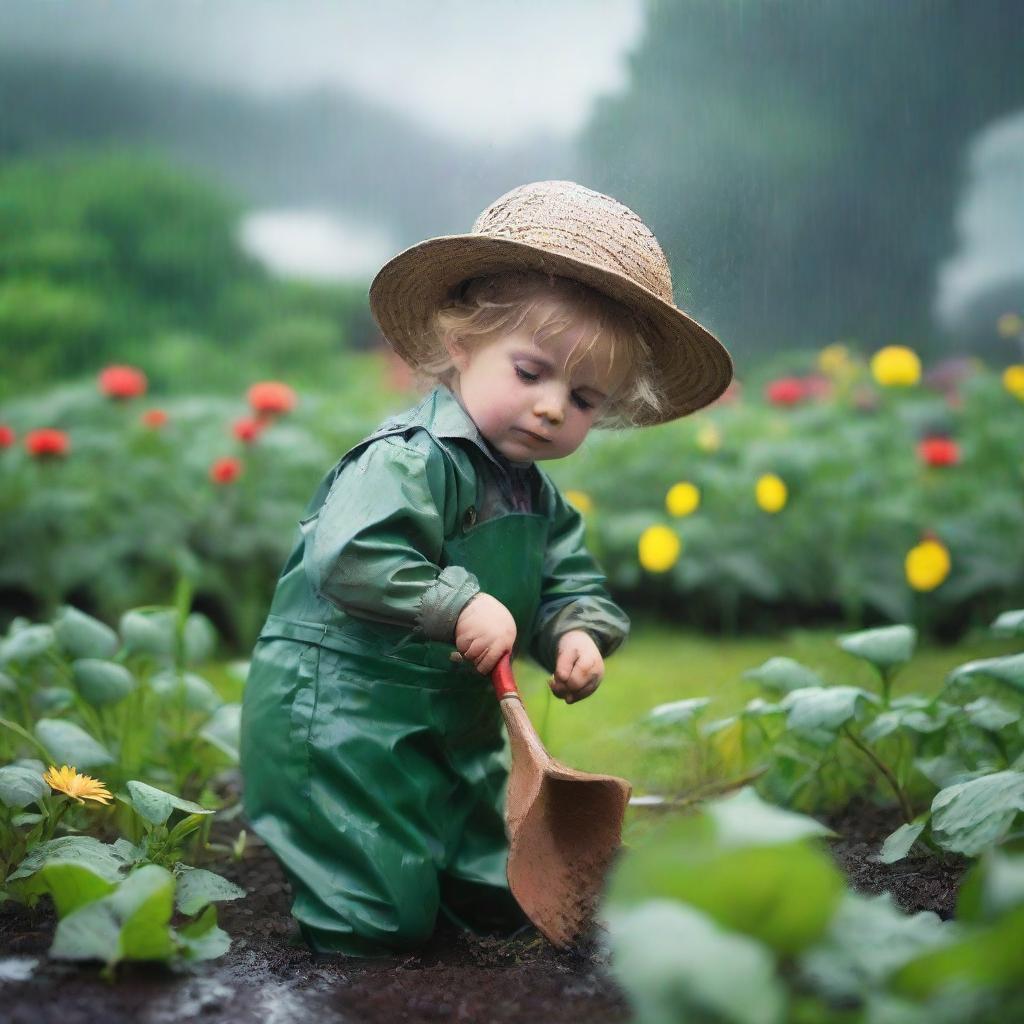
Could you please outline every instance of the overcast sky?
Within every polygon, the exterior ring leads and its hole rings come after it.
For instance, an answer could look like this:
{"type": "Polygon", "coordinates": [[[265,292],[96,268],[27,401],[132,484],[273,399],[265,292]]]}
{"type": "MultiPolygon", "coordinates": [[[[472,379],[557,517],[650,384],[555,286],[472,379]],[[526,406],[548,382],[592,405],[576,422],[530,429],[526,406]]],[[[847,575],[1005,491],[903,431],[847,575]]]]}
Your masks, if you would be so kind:
{"type": "Polygon", "coordinates": [[[581,126],[595,97],[625,86],[625,57],[637,42],[643,27],[644,0],[308,0],[0,0],[0,47],[107,58],[270,94],[334,84],[408,113],[430,127],[463,140],[499,145],[539,133],[569,134],[581,126]]]}

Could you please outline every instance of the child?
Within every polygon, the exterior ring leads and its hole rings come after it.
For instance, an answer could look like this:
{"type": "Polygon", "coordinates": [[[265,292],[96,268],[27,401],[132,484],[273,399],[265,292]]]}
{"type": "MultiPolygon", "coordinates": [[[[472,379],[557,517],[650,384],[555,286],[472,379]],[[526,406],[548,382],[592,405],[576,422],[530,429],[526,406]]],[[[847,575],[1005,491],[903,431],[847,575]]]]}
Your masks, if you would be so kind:
{"type": "Polygon", "coordinates": [[[390,420],[352,449],[328,472],[307,510],[253,655],[243,706],[241,759],[246,811],[254,830],[280,859],[294,891],[293,913],[312,950],[373,957],[419,946],[431,935],[439,909],[464,928],[510,930],[526,922],[507,888],[503,807],[506,778],[500,710],[487,677],[503,653],[527,651],[551,673],[553,693],[570,704],[591,695],[603,679],[603,659],[622,644],[629,621],[605,590],[603,577],[584,545],[582,520],[536,463],[571,455],[594,425],[649,425],[685,415],[715,400],[731,379],[731,359],[715,338],[673,305],[670,272],[657,241],[636,215],[614,200],[570,182],[539,182],[512,190],[483,212],[470,234],[432,238],[394,257],[370,287],[370,306],[387,340],[416,371],[438,385],[417,407],[390,420]]]}

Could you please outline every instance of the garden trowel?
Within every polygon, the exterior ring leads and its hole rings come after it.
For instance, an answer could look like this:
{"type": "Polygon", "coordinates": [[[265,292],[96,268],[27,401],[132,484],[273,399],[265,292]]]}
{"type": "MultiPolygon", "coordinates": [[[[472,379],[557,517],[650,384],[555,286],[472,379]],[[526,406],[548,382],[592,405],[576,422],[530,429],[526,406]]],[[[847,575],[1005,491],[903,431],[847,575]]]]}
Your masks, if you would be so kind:
{"type": "Polygon", "coordinates": [[[565,766],[548,755],[529,719],[514,680],[509,656],[506,652],[490,675],[510,737],[512,760],[505,815],[510,847],[507,874],[512,894],[535,926],[557,947],[565,947],[582,934],[592,918],[608,870],[620,846],[623,820],[632,787],[624,778],[586,773],[565,766]]]}

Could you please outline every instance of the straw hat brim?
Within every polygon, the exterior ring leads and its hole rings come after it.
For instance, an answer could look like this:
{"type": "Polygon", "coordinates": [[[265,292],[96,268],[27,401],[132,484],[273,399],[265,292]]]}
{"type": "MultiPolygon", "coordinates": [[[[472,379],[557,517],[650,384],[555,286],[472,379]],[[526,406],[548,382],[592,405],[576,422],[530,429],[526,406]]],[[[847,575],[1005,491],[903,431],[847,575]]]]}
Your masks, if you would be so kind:
{"type": "Polygon", "coordinates": [[[621,303],[638,317],[651,347],[666,406],[662,413],[641,419],[637,425],[650,426],[684,416],[710,404],[723,393],[733,377],[733,363],[728,352],[715,336],[690,316],[627,277],[590,263],[512,240],[477,234],[462,234],[432,238],[404,250],[383,266],[370,285],[369,299],[371,311],[385,338],[405,361],[415,369],[436,350],[430,327],[433,312],[452,297],[453,289],[467,279],[505,271],[532,270],[574,279],[621,303]]]}

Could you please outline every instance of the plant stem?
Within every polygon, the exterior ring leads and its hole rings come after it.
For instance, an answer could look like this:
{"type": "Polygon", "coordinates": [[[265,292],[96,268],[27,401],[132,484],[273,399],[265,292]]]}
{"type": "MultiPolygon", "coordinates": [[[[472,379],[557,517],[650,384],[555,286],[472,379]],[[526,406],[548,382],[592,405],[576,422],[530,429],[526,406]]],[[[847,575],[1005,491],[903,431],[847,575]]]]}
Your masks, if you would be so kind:
{"type": "Polygon", "coordinates": [[[913,811],[905,794],[898,781],[885,763],[845,725],[842,729],[844,735],[872,762],[888,781],[898,799],[905,822],[909,824],[913,819],[913,811]]]}
{"type": "Polygon", "coordinates": [[[57,826],[61,818],[68,807],[70,802],[70,798],[64,798],[63,802],[59,803],[56,810],[49,817],[44,835],[47,841],[53,838],[57,826]]]}

